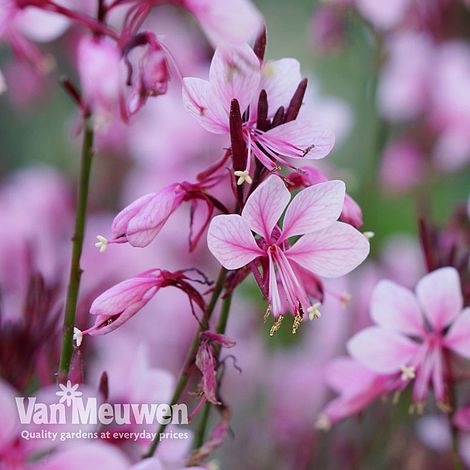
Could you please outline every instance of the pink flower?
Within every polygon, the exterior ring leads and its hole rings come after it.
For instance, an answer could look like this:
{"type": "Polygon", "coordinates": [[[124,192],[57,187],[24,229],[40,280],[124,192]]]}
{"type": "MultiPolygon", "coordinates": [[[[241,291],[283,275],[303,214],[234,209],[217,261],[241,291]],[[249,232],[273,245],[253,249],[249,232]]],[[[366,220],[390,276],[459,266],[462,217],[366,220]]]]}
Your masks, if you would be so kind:
{"type": "Polygon", "coordinates": [[[276,320],[284,313],[278,287],[280,281],[292,313],[298,318],[302,318],[304,311],[313,312],[313,307],[298,273],[302,268],[311,274],[332,278],[344,275],[360,264],[366,257],[369,251],[369,243],[363,235],[351,226],[337,221],[343,207],[345,192],[344,182],[332,181],[315,185],[301,191],[293,200],[286,211],[282,229],[278,228],[277,223],[289,203],[290,195],[281,178],[272,175],[257,188],[248,199],[241,215],[221,215],[214,218],[210,225],[208,233],[208,245],[211,252],[226,269],[238,269],[261,257],[268,260],[267,280],[269,307],[276,320]],[[290,247],[289,238],[303,235],[290,247]],[[259,236],[258,241],[253,235],[252,231],[259,236]]]}
{"type": "Polygon", "coordinates": [[[181,184],[171,184],[160,191],[142,196],[124,209],[115,217],[112,226],[113,241],[118,243],[127,242],[136,247],[145,247],[155,238],[172,214],[181,204],[186,196],[186,192],[181,184]]]}
{"type": "Polygon", "coordinates": [[[410,0],[389,0],[385,3],[379,2],[376,0],[355,0],[357,7],[361,14],[371,22],[377,29],[384,30],[390,29],[396,27],[404,17],[407,10],[411,4],[410,0]]]}
{"type": "Polygon", "coordinates": [[[254,39],[259,33],[263,25],[263,19],[260,13],[250,0],[225,0],[223,3],[218,0],[184,0],[183,3],[194,15],[197,18],[209,39],[214,45],[219,46],[235,45],[245,43],[254,39]]]}
{"type": "Polygon", "coordinates": [[[124,83],[124,70],[121,63],[121,52],[117,44],[113,41],[104,37],[96,37],[84,36],[81,40],[78,46],[77,65],[85,102],[92,108],[94,114],[98,124],[102,125],[110,122],[119,106],[119,102],[122,95],[124,83]]]}
{"type": "Polygon", "coordinates": [[[321,413],[317,421],[317,427],[323,429],[327,429],[333,424],[337,422],[360,412],[379,397],[388,392],[393,384],[394,380],[390,375],[380,375],[372,371],[358,362],[348,357],[341,357],[331,361],[327,366],[325,373],[326,382],[341,395],[328,403],[321,413]]]}
{"type": "Polygon", "coordinates": [[[90,308],[90,313],[97,316],[94,326],[82,332],[76,328],[75,337],[79,345],[84,334],[97,335],[106,334],[114,330],[130,319],[152,299],[161,288],[172,286],[177,288],[186,294],[193,310],[195,303],[203,311],[205,307],[204,300],[197,290],[192,287],[189,282],[206,282],[206,280],[197,280],[187,277],[183,271],[170,272],[157,269],[153,269],[121,282],[110,288],[95,299],[90,308]]]}
{"type": "Polygon", "coordinates": [[[415,378],[413,396],[415,401],[422,402],[426,399],[431,383],[438,402],[446,402],[446,387],[444,382],[447,366],[445,359],[446,350],[470,359],[470,347],[467,339],[470,333],[470,309],[462,310],[463,302],[459,276],[455,268],[445,267],[424,276],[416,287],[416,295],[407,289],[389,281],[381,281],[374,291],[371,302],[371,317],[379,326],[369,327],[355,335],[348,343],[348,350],[353,357],[376,373],[393,374],[401,371],[404,384],[415,378]]]}
{"type": "MultiPolygon", "coordinates": [[[[226,50],[216,49],[210,68],[209,81],[196,78],[184,78],[183,100],[186,107],[207,131],[217,134],[225,134],[240,132],[241,144],[248,149],[246,168],[235,168],[240,184],[246,181],[251,183],[250,170],[252,153],[269,171],[276,170],[279,163],[289,165],[282,157],[317,159],[325,157],[331,150],[334,144],[334,138],[332,134],[315,126],[305,117],[297,118],[298,110],[294,113],[289,112],[290,101],[300,81],[299,63],[292,59],[285,59],[260,65],[260,61],[248,44],[226,50]],[[266,94],[263,99],[261,90],[265,90],[266,94]]],[[[305,82],[302,86],[305,92],[305,82]]]]}
{"type": "Polygon", "coordinates": [[[150,270],[130,279],[124,281],[112,287],[95,299],[90,308],[90,314],[97,315],[94,327],[84,332],[93,335],[99,335],[108,333],[114,330],[127,321],[146,305],[155,295],[162,286],[164,280],[159,270],[150,270]]]}

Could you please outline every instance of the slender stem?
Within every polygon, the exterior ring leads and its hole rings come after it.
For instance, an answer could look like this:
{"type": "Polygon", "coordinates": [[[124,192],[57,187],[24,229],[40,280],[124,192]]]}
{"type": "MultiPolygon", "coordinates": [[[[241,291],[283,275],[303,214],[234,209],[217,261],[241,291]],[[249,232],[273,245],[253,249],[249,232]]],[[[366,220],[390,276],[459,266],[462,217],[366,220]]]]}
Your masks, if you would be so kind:
{"type": "MultiPolygon", "coordinates": [[[[211,402],[206,402],[203,410],[193,447],[196,449],[202,446],[204,442],[205,433],[207,428],[211,407],[211,402]]],[[[232,300],[232,295],[229,295],[224,301],[223,303],[219,320],[216,330],[217,333],[221,334],[225,333],[232,300]]],[[[218,363],[221,351],[221,347],[218,345],[215,350],[216,363],[218,363]]]]}
{"type": "Polygon", "coordinates": [[[82,147],[80,175],[77,194],[77,205],[76,209],[74,234],[72,240],[72,253],[68,288],[65,309],[63,328],[62,343],[58,378],[60,382],[65,381],[68,377],[73,351],[73,334],[81,276],[82,271],[80,265],[86,222],[86,215],[88,199],[91,169],[93,156],[93,148],[94,134],[90,116],[85,116],[84,121],[84,133],[82,147]]]}
{"type": "MultiPolygon", "coordinates": [[[[209,327],[209,322],[223,288],[227,272],[224,268],[222,268],[217,279],[212,296],[206,308],[205,315],[203,322],[203,327],[198,328],[187,356],[179,379],[171,401],[171,406],[176,405],[189,380],[192,366],[194,362],[200,342],[200,334],[209,327]]],[[[149,458],[154,455],[160,442],[159,435],[165,431],[166,424],[162,424],[159,428],[158,432],[155,436],[148,451],[142,458],[149,458]]]]}

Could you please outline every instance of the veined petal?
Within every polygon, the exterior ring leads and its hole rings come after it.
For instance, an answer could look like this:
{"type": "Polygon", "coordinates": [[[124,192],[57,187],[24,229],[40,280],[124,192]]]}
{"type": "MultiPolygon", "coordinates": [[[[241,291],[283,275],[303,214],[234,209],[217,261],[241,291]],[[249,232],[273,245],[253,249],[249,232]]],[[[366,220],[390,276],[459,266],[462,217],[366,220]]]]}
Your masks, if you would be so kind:
{"type": "Polygon", "coordinates": [[[335,222],[326,228],[301,237],[291,248],[286,251],[286,256],[306,269],[320,276],[331,278],[343,276],[359,265],[367,257],[370,248],[367,239],[358,231],[350,225],[340,222],[335,222]]]}
{"type": "Polygon", "coordinates": [[[220,134],[229,132],[229,123],[228,112],[218,100],[214,96],[214,92],[209,82],[198,78],[187,77],[183,79],[182,95],[183,99],[183,103],[186,108],[198,121],[200,125],[208,131],[213,133],[220,134]]]}
{"type": "Polygon", "coordinates": [[[371,318],[378,324],[384,327],[406,334],[422,336],[424,332],[423,316],[415,296],[411,291],[393,282],[386,280],[379,282],[374,290],[371,300],[371,318]]]}
{"type": "Polygon", "coordinates": [[[260,78],[260,67],[259,60],[248,45],[245,44],[227,49],[217,49],[214,54],[211,64],[210,71],[210,82],[214,93],[228,112],[232,100],[237,99],[239,103],[242,114],[258,93],[260,78]]]}
{"type": "Polygon", "coordinates": [[[470,360],[470,308],[465,308],[457,317],[454,321],[448,332],[445,336],[443,342],[444,345],[456,353],[470,360]]]}
{"type": "Polygon", "coordinates": [[[418,344],[399,334],[380,327],[371,327],[363,330],[351,338],[347,344],[347,348],[351,356],[372,370],[379,373],[386,374],[394,373],[399,371],[402,365],[407,365],[420,348],[418,344]]]}
{"type": "Polygon", "coordinates": [[[285,156],[294,158],[321,159],[328,155],[334,146],[335,140],[333,133],[327,130],[315,126],[306,120],[298,119],[276,127],[266,132],[263,136],[265,143],[274,151],[285,156]]]}
{"type": "Polygon", "coordinates": [[[265,254],[258,246],[245,220],[239,215],[232,214],[230,215],[220,215],[215,217],[212,221],[209,227],[207,239],[208,243],[208,248],[218,261],[227,269],[231,270],[241,268],[256,258],[265,254]]]}
{"type": "Polygon", "coordinates": [[[272,175],[262,183],[255,190],[248,199],[242,212],[242,217],[253,231],[264,237],[269,242],[273,230],[290,200],[290,194],[284,183],[280,177],[272,175]]]}
{"type": "Polygon", "coordinates": [[[113,221],[112,226],[112,232],[114,237],[118,238],[126,234],[128,226],[130,220],[136,216],[139,212],[157,193],[150,193],[142,196],[126,207],[117,214],[113,221]]]}
{"type": "Polygon", "coordinates": [[[278,108],[282,106],[286,109],[302,78],[300,71],[300,64],[297,59],[289,58],[285,58],[275,61],[270,61],[264,64],[261,70],[261,78],[260,89],[264,89],[267,93],[269,108],[268,118],[272,118],[278,108]]]}
{"type": "Polygon", "coordinates": [[[181,191],[179,185],[172,185],[163,189],[157,193],[143,205],[137,214],[129,221],[126,234],[128,242],[135,247],[145,247],[155,238],[173,212],[177,209],[182,202],[185,193],[181,191]]]}
{"type": "Polygon", "coordinates": [[[345,184],[341,181],[331,181],[311,186],[299,192],[292,201],[286,212],[283,224],[282,240],[292,236],[306,234],[326,228],[338,219],[343,207],[345,195],[345,184]]]}
{"type": "Polygon", "coordinates": [[[463,301],[458,272],[452,267],[444,267],[430,273],[423,277],[419,282],[416,288],[416,293],[425,315],[435,330],[439,331],[449,325],[452,321],[461,311],[463,307],[463,301]]]}

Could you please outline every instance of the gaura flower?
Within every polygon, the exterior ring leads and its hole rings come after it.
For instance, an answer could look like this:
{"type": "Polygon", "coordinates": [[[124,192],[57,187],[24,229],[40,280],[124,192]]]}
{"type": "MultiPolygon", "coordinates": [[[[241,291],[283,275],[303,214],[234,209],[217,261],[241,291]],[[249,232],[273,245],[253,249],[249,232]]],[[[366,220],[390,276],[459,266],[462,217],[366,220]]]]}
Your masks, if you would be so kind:
{"type": "Polygon", "coordinates": [[[304,312],[313,313],[316,308],[310,300],[300,271],[304,270],[315,275],[331,278],[342,276],[356,267],[365,259],[369,252],[369,243],[363,235],[350,225],[337,221],[343,207],[345,192],[344,182],[338,181],[331,181],[314,185],[299,192],[290,204],[285,213],[282,230],[276,225],[289,203],[290,194],[280,177],[272,175],[257,188],[248,199],[241,215],[220,215],[215,217],[210,224],[208,234],[208,246],[210,251],[225,268],[231,270],[242,268],[254,260],[262,257],[268,260],[267,284],[269,307],[278,325],[284,311],[277,282],[282,286],[288,304],[297,322],[302,320],[304,312]],[[290,238],[301,236],[291,247],[290,238]]]}
{"type": "Polygon", "coordinates": [[[374,372],[360,363],[349,357],[340,357],[331,361],[327,366],[325,372],[325,378],[329,386],[339,393],[339,396],[328,403],[319,416],[316,423],[317,428],[327,430],[335,423],[360,412],[379,397],[387,393],[393,388],[396,381],[393,376],[387,375],[381,375],[374,372]]]}
{"type": "Polygon", "coordinates": [[[186,276],[183,272],[179,271],[173,273],[157,269],[153,269],[121,282],[115,285],[96,298],[90,308],[90,313],[97,316],[94,326],[83,332],[75,328],[74,338],[78,345],[84,334],[95,335],[104,335],[114,330],[130,319],[148,303],[157,293],[161,288],[172,286],[178,288],[187,295],[193,310],[193,302],[203,311],[205,307],[204,300],[197,290],[190,285],[188,281],[194,281],[186,276]]]}
{"type": "Polygon", "coordinates": [[[470,360],[470,346],[468,340],[470,333],[470,308],[463,309],[463,301],[458,272],[453,267],[445,267],[432,272],[423,277],[416,287],[416,295],[407,289],[389,281],[381,281],[374,291],[371,302],[371,316],[378,326],[369,327],[355,335],[348,343],[348,350],[353,357],[376,373],[389,374],[400,372],[403,382],[407,383],[414,379],[413,398],[418,403],[422,403],[427,397],[431,384],[437,401],[444,405],[447,401],[446,387],[444,381],[447,371],[446,356],[450,351],[470,360]]]}
{"type": "MultiPolygon", "coordinates": [[[[334,136],[330,132],[313,125],[310,120],[302,116],[298,117],[299,108],[289,113],[289,105],[301,80],[299,63],[293,59],[286,59],[260,64],[260,60],[247,44],[229,49],[217,49],[211,63],[208,81],[197,78],[185,78],[183,82],[183,101],[185,106],[205,129],[215,134],[230,134],[236,121],[233,115],[235,110],[239,117],[243,142],[247,149],[246,168],[235,168],[235,176],[240,177],[238,184],[251,181],[250,171],[252,155],[270,171],[276,170],[279,164],[290,165],[282,157],[317,159],[325,157],[331,150],[334,144],[334,136]]],[[[302,95],[305,91],[306,82],[300,85],[302,95]]]]}

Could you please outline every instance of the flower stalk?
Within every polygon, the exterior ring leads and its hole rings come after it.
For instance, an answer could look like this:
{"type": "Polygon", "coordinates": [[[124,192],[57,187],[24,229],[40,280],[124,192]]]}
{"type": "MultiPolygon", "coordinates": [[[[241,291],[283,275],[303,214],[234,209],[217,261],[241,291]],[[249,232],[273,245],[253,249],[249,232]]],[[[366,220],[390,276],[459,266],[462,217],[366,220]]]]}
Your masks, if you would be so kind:
{"type": "Polygon", "coordinates": [[[93,153],[94,133],[90,114],[84,115],[84,130],[81,159],[80,174],[77,195],[77,205],[76,209],[74,234],[72,240],[72,254],[64,317],[62,341],[58,379],[60,383],[64,382],[68,376],[73,353],[73,335],[82,270],[80,266],[86,223],[86,218],[93,153]]]}
{"type": "MultiPolygon", "coordinates": [[[[202,324],[198,329],[196,333],[186,359],[174,393],[171,402],[170,406],[177,404],[189,380],[191,373],[191,368],[194,363],[200,342],[200,333],[208,329],[210,319],[223,289],[227,272],[223,267],[219,273],[211,298],[207,306],[202,324]]],[[[159,444],[159,435],[165,431],[166,424],[162,424],[159,429],[152,442],[149,449],[143,458],[150,458],[154,456],[159,444]]]]}

